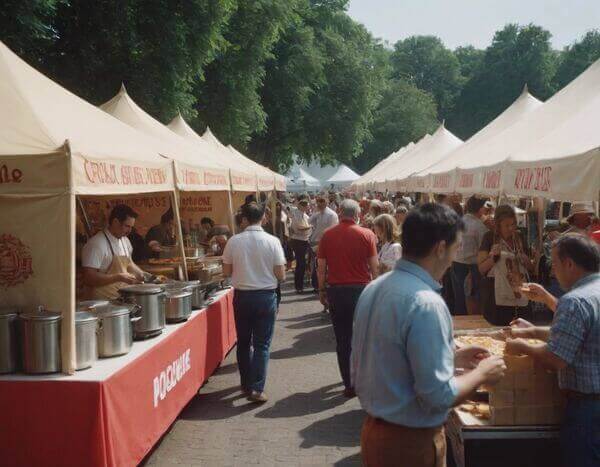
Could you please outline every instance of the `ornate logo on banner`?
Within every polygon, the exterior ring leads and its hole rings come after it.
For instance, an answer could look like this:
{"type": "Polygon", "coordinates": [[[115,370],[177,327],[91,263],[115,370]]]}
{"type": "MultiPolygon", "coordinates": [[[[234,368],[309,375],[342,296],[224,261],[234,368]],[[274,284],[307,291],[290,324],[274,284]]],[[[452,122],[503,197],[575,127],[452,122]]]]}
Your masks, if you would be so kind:
{"type": "Polygon", "coordinates": [[[33,273],[32,264],[32,258],[30,248],[24,244],[17,238],[9,234],[0,234],[0,287],[6,289],[25,282],[33,273]]]}

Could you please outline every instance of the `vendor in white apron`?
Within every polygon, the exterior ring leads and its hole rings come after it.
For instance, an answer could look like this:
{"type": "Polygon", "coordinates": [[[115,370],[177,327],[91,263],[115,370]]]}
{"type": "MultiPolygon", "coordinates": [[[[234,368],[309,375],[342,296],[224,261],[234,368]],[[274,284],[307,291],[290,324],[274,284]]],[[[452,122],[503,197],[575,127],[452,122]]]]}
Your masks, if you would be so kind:
{"type": "Polygon", "coordinates": [[[520,291],[520,286],[524,283],[529,282],[529,275],[533,269],[533,264],[526,253],[526,245],[524,240],[517,230],[517,221],[514,209],[508,205],[502,205],[497,208],[494,219],[495,223],[494,230],[487,233],[483,236],[478,255],[478,268],[483,277],[481,288],[481,303],[484,316],[490,323],[499,326],[506,326],[514,319],[520,317],[530,320],[530,310],[529,301],[520,291]]]}
{"type": "Polygon", "coordinates": [[[88,291],[87,296],[92,299],[115,299],[119,297],[118,290],[128,285],[139,283],[143,280],[145,274],[131,259],[133,249],[128,236],[134,226],[138,214],[127,205],[116,205],[110,213],[108,227],[91,238],[84,247],[82,253],[82,263],[84,274],[84,281],[88,291]]]}

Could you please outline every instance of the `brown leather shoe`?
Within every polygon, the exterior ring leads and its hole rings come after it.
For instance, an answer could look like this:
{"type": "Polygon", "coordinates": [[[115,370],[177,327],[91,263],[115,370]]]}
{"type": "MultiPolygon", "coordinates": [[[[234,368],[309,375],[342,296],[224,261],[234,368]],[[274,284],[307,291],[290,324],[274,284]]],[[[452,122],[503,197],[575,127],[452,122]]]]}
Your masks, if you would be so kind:
{"type": "Polygon", "coordinates": [[[252,390],[251,390],[247,388],[241,387],[241,391],[244,396],[248,397],[252,394],[252,390]]]}
{"type": "Polygon", "coordinates": [[[346,388],[343,393],[344,397],[349,398],[349,399],[352,398],[356,397],[356,394],[354,389],[352,388],[346,388]]]}
{"type": "Polygon", "coordinates": [[[257,403],[264,403],[268,401],[268,399],[265,393],[264,392],[252,391],[250,395],[249,395],[247,399],[252,402],[257,403]]]}

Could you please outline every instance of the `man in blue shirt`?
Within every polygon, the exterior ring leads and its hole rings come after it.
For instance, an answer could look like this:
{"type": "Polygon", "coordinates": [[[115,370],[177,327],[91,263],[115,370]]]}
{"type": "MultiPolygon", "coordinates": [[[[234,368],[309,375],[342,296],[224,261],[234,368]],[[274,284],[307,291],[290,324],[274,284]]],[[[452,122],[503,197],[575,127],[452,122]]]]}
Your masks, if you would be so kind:
{"type": "Polygon", "coordinates": [[[427,204],[409,213],[404,223],[402,240],[403,256],[393,271],[384,275],[366,287],[358,302],[354,326],[351,367],[353,386],[367,415],[361,435],[361,445],[363,464],[368,467],[392,466],[431,467],[445,466],[446,444],[443,426],[451,407],[463,401],[481,384],[495,382],[501,378],[506,367],[500,357],[488,356],[482,348],[470,347],[455,351],[449,310],[439,293],[441,289],[440,280],[455,258],[464,226],[456,213],[448,207],[440,204],[427,204]],[[455,376],[455,366],[472,369],[461,376],[455,376]]]}
{"type": "Polygon", "coordinates": [[[558,300],[538,284],[526,284],[523,291],[530,299],[544,303],[556,313],[551,328],[537,327],[523,320],[514,323],[511,332],[513,339],[507,339],[507,352],[531,355],[547,367],[558,371],[559,386],[567,395],[568,401],[565,418],[561,428],[561,447],[564,466],[590,467],[600,465],[600,257],[600,250],[592,240],[581,234],[572,233],[564,235],[555,241],[551,252],[554,271],[562,289],[568,292],[558,300]],[[530,344],[523,338],[537,338],[547,342],[540,344],[530,344]]]}

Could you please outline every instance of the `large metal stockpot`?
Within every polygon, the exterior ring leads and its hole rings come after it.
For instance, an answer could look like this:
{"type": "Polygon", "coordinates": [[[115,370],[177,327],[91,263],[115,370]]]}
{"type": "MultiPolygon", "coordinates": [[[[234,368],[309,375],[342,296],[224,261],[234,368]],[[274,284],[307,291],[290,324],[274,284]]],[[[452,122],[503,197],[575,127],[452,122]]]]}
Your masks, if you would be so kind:
{"type": "Polygon", "coordinates": [[[99,320],[98,333],[98,353],[101,358],[112,357],[127,354],[131,349],[133,341],[133,323],[140,320],[141,316],[133,316],[134,313],[139,311],[139,307],[133,307],[129,305],[121,304],[122,305],[110,304],[109,305],[97,307],[93,310],[99,320]]]}
{"type": "Polygon", "coordinates": [[[18,326],[17,317],[18,319],[18,309],[11,307],[0,307],[0,374],[16,372],[18,368],[19,356],[19,347],[18,343],[19,339],[18,326]]]}
{"type": "Polygon", "coordinates": [[[98,358],[97,340],[98,318],[92,313],[85,311],[77,311],[75,317],[76,356],[76,370],[83,370],[91,367],[98,358]]]}
{"type": "MultiPolygon", "coordinates": [[[[205,303],[205,299],[206,287],[202,286],[199,280],[195,280],[193,281],[176,281],[165,284],[166,292],[181,290],[182,291],[188,291],[192,293],[191,301],[192,309],[200,309],[204,307],[205,303]]],[[[169,318],[167,314],[167,319],[169,318]]]]}
{"type": "Polygon", "coordinates": [[[167,322],[174,323],[186,321],[192,313],[192,292],[187,289],[181,289],[179,290],[171,290],[166,292],[166,303],[165,314],[167,322]]]}
{"type": "Polygon", "coordinates": [[[139,304],[141,308],[140,313],[141,319],[134,324],[134,339],[143,339],[159,335],[166,324],[165,313],[165,299],[164,286],[149,284],[141,284],[124,287],[119,290],[122,300],[126,303],[139,304]]]}
{"type": "Polygon", "coordinates": [[[50,373],[59,372],[61,369],[61,351],[60,347],[61,335],[61,313],[49,311],[41,309],[37,311],[28,313],[24,313],[19,316],[22,323],[22,343],[23,369],[25,373],[31,374],[50,373]]]}

